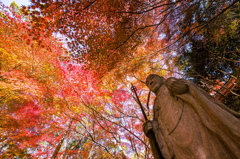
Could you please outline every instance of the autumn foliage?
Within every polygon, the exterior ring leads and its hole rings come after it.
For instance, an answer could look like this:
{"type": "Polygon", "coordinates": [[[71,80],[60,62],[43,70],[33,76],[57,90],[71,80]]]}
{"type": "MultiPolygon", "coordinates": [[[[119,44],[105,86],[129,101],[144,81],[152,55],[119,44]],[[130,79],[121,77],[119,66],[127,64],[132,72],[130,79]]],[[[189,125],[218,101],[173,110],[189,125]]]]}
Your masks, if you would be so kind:
{"type": "Polygon", "coordinates": [[[92,157],[103,157],[124,156],[128,153],[133,155],[133,148],[140,147],[144,143],[141,138],[142,134],[139,132],[142,126],[136,127],[135,122],[140,123],[133,104],[129,104],[130,95],[126,88],[113,85],[111,89],[107,88],[95,71],[86,69],[85,65],[71,60],[69,54],[53,36],[42,36],[38,39],[30,33],[31,26],[27,17],[18,10],[1,6],[1,38],[0,42],[1,64],[1,81],[0,79],[1,96],[1,158],[27,157],[36,158],[51,158],[73,156],[79,156],[83,158],[92,157]],[[123,110],[123,105],[127,102],[128,103],[123,110]],[[134,139],[138,136],[138,140],[134,139]]]}
{"type": "MultiPolygon", "coordinates": [[[[186,56],[181,62],[177,55],[190,50],[195,51],[193,42],[206,35],[213,37],[208,32],[215,19],[226,12],[233,6],[238,6],[236,1],[227,1],[221,0],[217,2],[207,1],[179,0],[158,1],[130,0],[31,0],[31,5],[19,7],[13,3],[10,8],[0,4],[0,152],[0,158],[97,158],[152,158],[148,142],[142,131],[143,116],[138,105],[132,97],[131,82],[135,85],[141,101],[146,105],[148,91],[144,84],[145,77],[151,73],[156,73],[163,76],[185,77],[182,71],[178,71],[184,66],[188,69],[190,56],[186,56]],[[180,63],[181,67],[174,67],[176,62],[180,63]]],[[[155,96],[151,96],[150,107],[145,109],[148,118],[152,119],[152,103],[155,96]]],[[[238,23],[233,20],[233,29],[237,29],[238,23]]],[[[224,84],[221,80],[219,83],[224,84]]]]}

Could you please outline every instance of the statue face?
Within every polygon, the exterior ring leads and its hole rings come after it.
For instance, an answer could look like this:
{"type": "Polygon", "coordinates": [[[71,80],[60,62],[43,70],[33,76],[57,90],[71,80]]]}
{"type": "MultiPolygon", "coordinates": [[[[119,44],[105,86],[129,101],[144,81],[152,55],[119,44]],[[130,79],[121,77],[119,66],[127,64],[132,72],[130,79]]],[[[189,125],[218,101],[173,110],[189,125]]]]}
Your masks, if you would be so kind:
{"type": "Polygon", "coordinates": [[[164,78],[154,74],[152,74],[148,76],[146,80],[146,84],[147,86],[150,90],[151,91],[155,93],[156,93],[159,88],[163,85],[165,80],[164,79],[164,78]]]}

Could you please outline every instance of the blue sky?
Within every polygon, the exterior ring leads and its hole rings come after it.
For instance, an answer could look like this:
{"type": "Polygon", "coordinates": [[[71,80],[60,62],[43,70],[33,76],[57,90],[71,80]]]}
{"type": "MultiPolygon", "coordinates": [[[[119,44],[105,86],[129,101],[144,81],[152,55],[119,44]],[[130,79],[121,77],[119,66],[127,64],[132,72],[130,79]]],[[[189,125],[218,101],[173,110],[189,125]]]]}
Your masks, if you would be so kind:
{"type": "Polygon", "coordinates": [[[31,3],[30,0],[1,0],[0,1],[1,2],[6,5],[9,6],[10,5],[12,1],[16,1],[14,2],[16,3],[20,6],[25,5],[29,5],[31,3]]]}

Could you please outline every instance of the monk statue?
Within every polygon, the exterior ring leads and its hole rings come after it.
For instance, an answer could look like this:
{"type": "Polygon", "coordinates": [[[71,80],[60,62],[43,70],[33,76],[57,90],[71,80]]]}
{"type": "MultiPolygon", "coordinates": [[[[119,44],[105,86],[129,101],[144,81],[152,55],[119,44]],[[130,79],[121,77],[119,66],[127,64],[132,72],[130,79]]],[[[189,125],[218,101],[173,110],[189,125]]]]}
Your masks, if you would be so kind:
{"type": "Polygon", "coordinates": [[[240,115],[209,95],[209,94],[188,80],[172,78],[165,79],[155,74],[152,74],[147,77],[146,82],[147,87],[156,95],[153,108],[153,120],[145,122],[143,125],[143,130],[146,136],[148,136],[149,132],[153,131],[158,148],[165,159],[235,159],[240,158],[240,115]]]}

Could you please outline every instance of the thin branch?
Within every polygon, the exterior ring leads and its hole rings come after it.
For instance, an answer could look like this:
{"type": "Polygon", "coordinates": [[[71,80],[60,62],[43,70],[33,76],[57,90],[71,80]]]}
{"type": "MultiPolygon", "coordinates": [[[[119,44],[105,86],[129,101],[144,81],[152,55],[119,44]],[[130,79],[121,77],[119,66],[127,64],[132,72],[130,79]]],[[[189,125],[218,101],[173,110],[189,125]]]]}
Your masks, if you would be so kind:
{"type": "Polygon", "coordinates": [[[240,61],[236,60],[228,59],[229,58],[218,57],[218,59],[219,59],[232,62],[239,63],[240,63],[240,61]]]}
{"type": "Polygon", "coordinates": [[[167,3],[159,5],[158,5],[146,10],[138,12],[133,12],[129,11],[123,12],[125,11],[121,12],[120,11],[118,12],[113,12],[116,13],[122,13],[137,14],[143,14],[158,8],[160,8],[164,6],[174,5],[175,4],[183,0],[179,0],[179,1],[169,3],[165,4],[167,3]]]}

